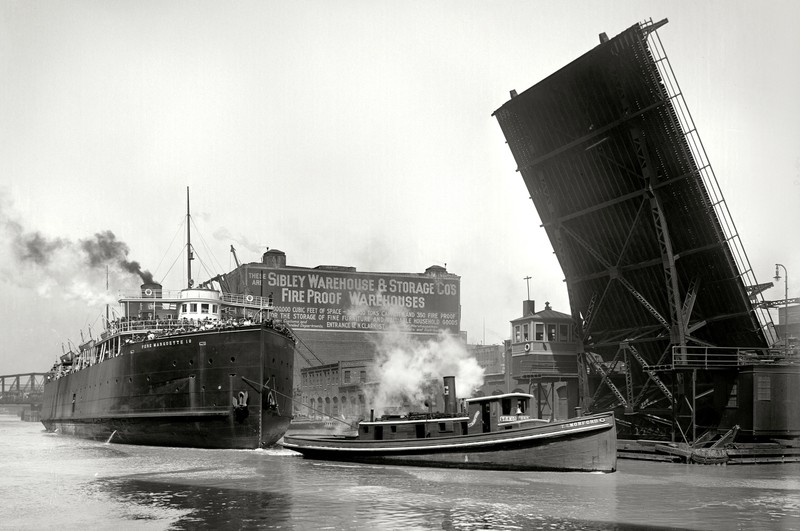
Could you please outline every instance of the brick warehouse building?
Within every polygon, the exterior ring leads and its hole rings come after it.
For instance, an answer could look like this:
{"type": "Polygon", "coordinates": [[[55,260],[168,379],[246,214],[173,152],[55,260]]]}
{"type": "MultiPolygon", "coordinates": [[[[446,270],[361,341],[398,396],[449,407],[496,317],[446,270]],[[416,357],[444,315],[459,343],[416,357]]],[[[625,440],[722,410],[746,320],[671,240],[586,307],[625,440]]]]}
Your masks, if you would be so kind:
{"type": "MultiPolygon", "coordinates": [[[[271,248],[263,254],[261,262],[242,264],[228,274],[215,277],[223,291],[244,295],[250,300],[274,306],[275,313],[290,326],[298,338],[294,382],[296,402],[320,404],[325,414],[340,415],[345,411],[354,413],[362,411],[363,395],[361,385],[369,377],[363,373],[374,359],[381,336],[394,326],[401,326],[416,339],[423,341],[436,337],[441,329],[456,335],[460,333],[460,277],[436,265],[427,268],[424,273],[359,272],[355,267],[322,265],[311,268],[287,265],[285,252],[271,248]],[[345,381],[346,371],[340,368],[341,364],[358,368],[355,376],[345,381]],[[348,390],[343,396],[340,388],[348,390]]],[[[295,402],[295,415],[306,416],[302,406],[295,402]]]]}

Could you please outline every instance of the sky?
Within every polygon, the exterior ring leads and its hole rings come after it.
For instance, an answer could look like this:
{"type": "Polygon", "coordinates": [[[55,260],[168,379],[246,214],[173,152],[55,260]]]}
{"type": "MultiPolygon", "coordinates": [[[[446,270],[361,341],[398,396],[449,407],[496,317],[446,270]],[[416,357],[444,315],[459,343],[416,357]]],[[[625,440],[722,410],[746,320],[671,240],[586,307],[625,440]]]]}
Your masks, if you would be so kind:
{"type": "MultiPolygon", "coordinates": [[[[435,264],[461,277],[461,323],[470,343],[498,344],[511,335],[509,321],[521,316],[524,298],[569,314],[565,279],[496,120],[491,116],[516,89],[520,93],[597,45],[600,32],[615,36],[639,21],[669,19],[659,34],[696,125],[758,283],[773,281],[776,262],[786,267],[789,297],[800,297],[800,207],[800,97],[800,34],[796,26],[800,5],[794,2],[688,1],[292,1],[0,1],[0,294],[0,374],[47,371],[66,343],[99,328],[109,294],[139,286],[137,270],[148,271],[167,288],[181,288],[186,274],[182,249],[187,186],[191,191],[196,280],[233,270],[232,244],[241,262],[259,261],[266,247],[281,249],[292,266],[343,265],[362,271],[420,273],[435,264]],[[109,291],[102,260],[86,264],[88,250],[125,262],[109,272],[109,291]],[[21,254],[15,244],[20,237],[35,238],[46,255],[21,254]]],[[[770,301],[784,298],[784,270],[764,297],[770,301]]]]}

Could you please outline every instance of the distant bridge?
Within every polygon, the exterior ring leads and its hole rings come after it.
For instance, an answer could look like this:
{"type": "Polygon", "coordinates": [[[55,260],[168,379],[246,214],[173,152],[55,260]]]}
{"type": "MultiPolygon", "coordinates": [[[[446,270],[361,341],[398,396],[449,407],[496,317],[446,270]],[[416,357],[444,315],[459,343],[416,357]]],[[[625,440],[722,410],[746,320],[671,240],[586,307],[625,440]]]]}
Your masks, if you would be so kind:
{"type": "Polygon", "coordinates": [[[26,374],[0,375],[0,405],[13,404],[27,405],[28,404],[41,404],[42,400],[43,388],[47,375],[46,373],[24,373],[26,374]]]}

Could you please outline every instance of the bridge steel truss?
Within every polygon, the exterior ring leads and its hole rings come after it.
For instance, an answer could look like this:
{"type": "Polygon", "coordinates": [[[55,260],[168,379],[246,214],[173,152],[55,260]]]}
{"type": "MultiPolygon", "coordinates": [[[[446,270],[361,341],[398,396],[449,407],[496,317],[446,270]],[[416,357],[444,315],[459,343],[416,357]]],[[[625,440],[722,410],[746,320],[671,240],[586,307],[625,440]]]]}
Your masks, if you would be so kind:
{"type": "Polygon", "coordinates": [[[0,375],[0,404],[19,404],[40,403],[47,374],[41,373],[27,373],[25,374],[0,375]]]}
{"type": "Polygon", "coordinates": [[[601,34],[601,44],[521,94],[516,94],[494,113],[500,125],[564,273],[577,335],[581,405],[586,412],[619,408],[623,413],[620,424],[639,434],[694,433],[682,419],[710,427],[715,421],[714,407],[701,401],[712,399],[715,383],[731,372],[692,369],[691,374],[673,368],[690,347],[726,348],[735,355],[765,356],[777,340],[769,313],[759,304],[760,292],[750,287],[758,285],[656,30],[667,20],[637,24],[610,40],[601,34]]]}

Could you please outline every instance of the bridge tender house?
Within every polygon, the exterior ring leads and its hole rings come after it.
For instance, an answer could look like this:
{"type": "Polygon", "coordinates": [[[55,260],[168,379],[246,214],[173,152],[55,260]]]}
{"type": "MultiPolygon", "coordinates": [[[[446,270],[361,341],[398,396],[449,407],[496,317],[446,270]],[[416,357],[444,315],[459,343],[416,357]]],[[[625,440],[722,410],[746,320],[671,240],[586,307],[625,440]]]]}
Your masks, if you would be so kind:
{"type": "Polygon", "coordinates": [[[441,329],[457,333],[460,327],[459,302],[460,278],[434,277],[415,275],[346,272],[313,270],[301,271],[290,269],[270,269],[261,271],[248,270],[247,275],[247,292],[271,298],[276,311],[292,328],[305,329],[384,331],[393,323],[404,321],[413,333],[435,333],[441,329]]]}

